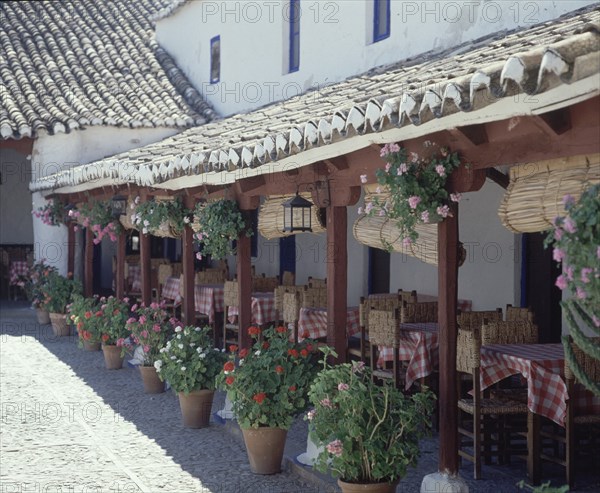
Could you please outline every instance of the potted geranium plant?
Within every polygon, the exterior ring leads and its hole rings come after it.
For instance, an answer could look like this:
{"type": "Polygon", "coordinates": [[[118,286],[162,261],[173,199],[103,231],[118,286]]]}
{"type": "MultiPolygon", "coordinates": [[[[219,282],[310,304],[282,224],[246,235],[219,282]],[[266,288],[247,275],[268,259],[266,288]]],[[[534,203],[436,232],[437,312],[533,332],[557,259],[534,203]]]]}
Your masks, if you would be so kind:
{"type": "Polygon", "coordinates": [[[42,290],[42,286],[46,283],[51,272],[57,272],[57,268],[45,264],[43,259],[31,265],[27,273],[18,281],[23,283],[23,288],[28,299],[36,310],[37,319],[39,324],[50,324],[49,313],[44,306],[43,302],[45,297],[42,290]]]}
{"type": "MultiPolygon", "coordinates": [[[[547,236],[546,244],[554,245],[553,254],[554,260],[562,264],[562,273],[556,280],[557,287],[570,293],[571,297],[561,302],[569,330],[569,334],[577,346],[592,356],[600,354],[600,349],[593,339],[587,336],[581,328],[585,326],[591,334],[600,335],[600,184],[587,187],[577,202],[572,195],[564,195],[563,202],[566,213],[565,217],[557,217],[554,221],[554,230],[547,236]]],[[[581,369],[574,356],[568,336],[563,336],[565,356],[577,378],[581,382],[591,391],[600,396],[600,386],[581,369]]]]}
{"type": "Polygon", "coordinates": [[[130,335],[126,325],[129,315],[129,299],[125,298],[121,300],[113,296],[106,298],[101,298],[100,314],[98,330],[104,356],[106,369],[122,369],[125,354],[127,350],[131,349],[130,335]]]}
{"type": "MultiPolygon", "coordinates": [[[[314,408],[307,415],[311,436],[316,444],[325,447],[316,460],[315,467],[322,472],[330,471],[339,478],[338,483],[343,492],[374,491],[385,493],[393,493],[399,480],[404,476],[409,465],[415,465],[419,454],[419,441],[429,429],[434,400],[433,392],[426,390],[407,397],[389,381],[381,385],[374,384],[372,377],[372,370],[361,362],[348,363],[329,367],[324,359],[323,369],[317,376],[310,388],[309,397],[314,408]]],[[[325,356],[329,355],[329,349],[324,349],[325,356]]]]}
{"type": "Polygon", "coordinates": [[[226,362],[218,377],[218,384],[227,391],[228,396],[232,403],[234,416],[241,427],[252,471],[258,474],[273,474],[281,471],[281,463],[287,432],[295,415],[305,410],[308,403],[307,394],[309,386],[316,373],[316,358],[315,343],[308,338],[297,344],[289,341],[289,330],[285,327],[271,328],[261,333],[261,329],[253,326],[247,330],[255,342],[251,348],[243,348],[237,352],[237,347],[231,347],[230,360],[226,362]]]}
{"type": "Polygon", "coordinates": [[[56,336],[66,336],[70,335],[70,328],[67,324],[66,314],[67,306],[71,303],[73,294],[81,294],[82,290],[81,283],[70,278],[64,277],[54,271],[49,273],[44,283],[41,287],[41,291],[44,297],[43,302],[44,307],[48,310],[53,329],[56,336]]]}
{"type": "MultiPolygon", "coordinates": [[[[449,194],[445,188],[446,182],[452,171],[460,165],[460,159],[457,153],[452,153],[446,148],[438,148],[435,143],[427,142],[421,155],[413,152],[409,155],[406,149],[396,144],[385,144],[379,153],[387,162],[385,168],[376,170],[376,178],[381,187],[379,187],[373,201],[367,202],[363,208],[359,208],[359,214],[363,213],[388,217],[396,222],[404,243],[409,244],[415,241],[418,237],[416,225],[439,222],[452,214],[447,201],[459,202],[461,198],[460,194],[449,194]]],[[[366,184],[369,180],[367,175],[361,175],[361,182],[366,184]]]]}
{"type": "Polygon", "coordinates": [[[153,364],[160,357],[160,350],[171,333],[172,326],[174,322],[169,320],[166,312],[158,303],[154,302],[147,306],[143,304],[133,306],[131,311],[135,314],[127,320],[126,327],[130,334],[134,344],[141,345],[143,352],[143,363],[139,366],[145,391],[147,393],[160,393],[164,392],[164,384],[160,379],[153,364]]]}
{"type": "Polygon", "coordinates": [[[202,254],[209,255],[215,260],[222,259],[233,253],[232,241],[238,239],[240,235],[244,234],[249,237],[253,234],[252,229],[247,224],[235,201],[227,199],[221,199],[213,202],[196,204],[195,215],[198,230],[194,236],[195,240],[202,244],[202,254]]]}
{"type": "Polygon", "coordinates": [[[191,428],[202,428],[208,426],[209,422],[217,376],[220,372],[227,357],[223,352],[213,346],[212,338],[209,334],[209,328],[204,328],[188,326],[184,327],[178,326],[174,329],[175,334],[160,350],[160,357],[153,363],[161,380],[168,381],[172,389],[178,393],[184,426],[191,428]]]}
{"type": "Polygon", "coordinates": [[[96,351],[100,349],[100,341],[98,328],[99,324],[99,300],[97,296],[89,298],[84,297],[80,294],[74,294],[70,306],[69,304],[67,310],[69,317],[67,318],[74,323],[77,331],[80,346],[89,351],[96,351]]]}

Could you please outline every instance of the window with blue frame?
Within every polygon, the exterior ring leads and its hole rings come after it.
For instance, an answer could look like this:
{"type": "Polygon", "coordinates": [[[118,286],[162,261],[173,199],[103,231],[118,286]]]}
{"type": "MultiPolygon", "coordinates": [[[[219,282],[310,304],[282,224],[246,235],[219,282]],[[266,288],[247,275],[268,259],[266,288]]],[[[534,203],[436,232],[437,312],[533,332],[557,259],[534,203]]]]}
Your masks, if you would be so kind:
{"type": "Polygon", "coordinates": [[[374,43],[390,37],[390,0],[374,0],[374,18],[373,41],[374,43]]]}
{"type": "Polygon", "coordinates": [[[300,18],[301,14],[300,9],[300,0],[290,0],[289,21],[289,63],[288,72],[291,73],[299,70],[300,56],[300,18]]]}
{"type": "Polygon", "coordinates": [[[211,57],[210,68],[210,83],[216,83],[220,81],[220,36],[214,36],[210,41],[210,53],[211,57]]]}

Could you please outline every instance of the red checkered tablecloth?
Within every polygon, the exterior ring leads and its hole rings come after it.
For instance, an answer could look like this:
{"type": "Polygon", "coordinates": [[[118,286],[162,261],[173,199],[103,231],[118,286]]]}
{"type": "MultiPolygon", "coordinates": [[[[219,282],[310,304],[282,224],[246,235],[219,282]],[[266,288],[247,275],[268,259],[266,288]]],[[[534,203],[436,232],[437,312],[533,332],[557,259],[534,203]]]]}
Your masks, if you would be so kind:
{"type": "MultiPolygon", "coordinates": [[[[399,352],[399,360],[408,362],[406,376],[405,389],[409,389],[415,381],[432,373],[438,365],[438,323],[409,323],[401,324],[402,333],[400,341],[399,352]]],[[[385,361],[393,361],[394,352],[392,348],[388,347],[378,347],[379,353],[379,358],[377,362],[378,367],[383,367],[385,361]]]]}
{"type": "MultiPolygon", "coordinates": [[[[298,324],[298,337],[299,341],[304,340],[303,334],[308,333],[309,338],[315,339],[327,337],[327,308],[300,308],[298,324]]],[[[353,336],[360,333],[359,318],[359,311],[358,307],[349,307],[347,310],[347,332],[348,336],[353,336]]]]}
{"type": "Polygon", "coordinates": [[[224,289],[223,284],[218,284],[216,285],[195,285],[195,310],[200,313],[208,315],[209,323],[213,323],[215,319],[215,313],[224,311],[224,289]]]}
{"type": "MultiPolygon", "coordinates": [[[[564,427],[566,412],[566,401],[569,397],[563,377],[564,367],[564,350],[562,344],[499,344],[482,346],[481,351],[481,384],[482,390],[499,381],[511,375],[520,374],[527,379],[528,387],[528,408],[535,413],[548,418],[564,427]]],[[[584,409],[590,412],[600,412],[600,398],[590,397],[588,393],[582,393],[575,396],[575,409],[584,409]]]]}
{"type": "MultiPolygon", "coordinates": [[[[252,323],[254,324],[261,325],[276,321],[278,317],[273,293],[253,293],[251,305],[252,313],[252,323]]],[[[228,307],[228,319],[233,323],[239,312],[238,307],[228,307]]]]}
{"type": "Polygon", "coordinates": [[[10,285],[18,285],[18,276],[28,276],[29,268],[26,261],[11,261],[10,266],[9,272],[10,280],[10,285]]]}
{"type": "Polygon", "coordinates": [[[180,281],[179,277],[168,277],[165,281],[161,294],[162,298],[175,301],[180,303],[181,299],[179,292],[180,288],[180,281]]]}

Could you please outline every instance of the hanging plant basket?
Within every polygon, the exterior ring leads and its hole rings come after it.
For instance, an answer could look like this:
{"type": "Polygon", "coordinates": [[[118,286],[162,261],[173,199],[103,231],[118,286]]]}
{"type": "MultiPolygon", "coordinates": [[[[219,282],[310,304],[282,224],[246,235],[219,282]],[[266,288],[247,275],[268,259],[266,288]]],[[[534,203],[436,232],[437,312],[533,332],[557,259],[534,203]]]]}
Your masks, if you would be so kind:
{"type": "Polygon", "coordinates": [[[129,221],[133,222],[133,227],[145,234],[150,234],[157,237],[180,238],[182,234],[185,224],[184,219],[190,215],[189,211],[185,210],[179,198],[171,198],[155,197],[154,199],[146,202],[135,205],[135,209],[129,216],[129,221]]]}

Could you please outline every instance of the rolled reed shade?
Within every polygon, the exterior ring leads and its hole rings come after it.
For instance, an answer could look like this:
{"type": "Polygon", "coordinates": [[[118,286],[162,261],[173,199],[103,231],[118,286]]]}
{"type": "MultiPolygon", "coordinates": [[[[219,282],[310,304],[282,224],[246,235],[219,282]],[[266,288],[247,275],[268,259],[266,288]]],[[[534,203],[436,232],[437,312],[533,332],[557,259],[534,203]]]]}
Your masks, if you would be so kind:
{"type": "MultiPolygon", "coordinates": [[[[258,220],[258,231],[265,239],[273,239],[288,236],[297,233],[293,232],[283,232],[284,224],[284,212],[283,203],[296,195],[276,195],[267,197],[259,209],[258,220]]],[[[318,207],[313,206],[311,210],[311,221],[312,233],[322,233],[326,231],[325,221],[318,207]]],[[[309,192],[299,193],[299,195],[312,202],[310,191],[309,192]]]]}

